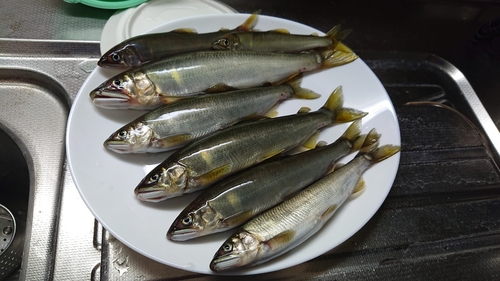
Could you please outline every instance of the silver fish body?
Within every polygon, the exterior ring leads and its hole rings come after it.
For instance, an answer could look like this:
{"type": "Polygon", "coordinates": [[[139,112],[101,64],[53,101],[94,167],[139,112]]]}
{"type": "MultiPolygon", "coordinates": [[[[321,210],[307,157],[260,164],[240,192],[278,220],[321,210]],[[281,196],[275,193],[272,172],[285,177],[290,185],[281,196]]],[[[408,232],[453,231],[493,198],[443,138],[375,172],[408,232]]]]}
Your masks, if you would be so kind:
{"type": "Polygon", "coordinates": [[[247,50],[263,52],[285,52],[289,53],[298,52],[320,48],[330,48],[336,45],[350,33],[350,30],[340,30],[340,26],[338,25],[333,28],[324,36],[311,35],[291,34],[284,30],[276,30],[263,32],[255,31],[233,32],[235,33],[225,34],[213,43],[213,49],[242,50],[247,50]]]}
{"type": "Polygon", "coordinates": [[[194,140],[231,125],[247,117],[256,116],[262,116],[278,103],[286,99],[296,95],[301,98],[315,98],[320,96],[298,86],[301,80],[297,80],[292,83],[274,86],[254,88],[193,97],[193,98],[180,100],[174,103],[167,104],[143,115],[114,132],[104,143],[105,147],[117,153],[155,153],[179,148],[194,140]]]}
{"type": "Polygon", "coordinates": [[[289,199],[256,217],[245,224],[220,247],[209,266],[214,271],[224,271],[246,266],[259,264],[281,255],[302,243],[315,233],[332,217],[335,212],[356,189],[364,171],[374,164],[398,152],[400,147],[394,146],[384,146],[372,152],[361,152],[349,163],[314,183],[289,199]]]}
{"type": "Polygon", "coordinates": [[[359,144],[360,121],[355,121],[339,139],[330,145],[318,146],[311,150],[269,162],[263,163],[247,169],[212,186],[199,196],[183,210],[172,224],[167,233],[169,239],[175,241],[183,241],[230,229],[243,223],[258,214],[274,206],[326,174],[338,159],[358,149],[359,144]]]}
{"type": "Polygon", "coordinates": [[[123,72],[106,81],[90,93],[90,97],[96,106],[107,108],[128,108],[143,109],[159,107],[159,105],[205,92],[210,93],[224,91],[230,89],[242,89],[271,84],[279,84],[302,72],[337,66],[354,61],[357,57],[352,51],[334,50],[327,50],[322,52],[311,51],[306,53],[295,54],[269,53],[246,51],[231,52],[221,51],[195,52],[155,61],[145,64],[140,67],[123,72]]]}
{"type": "Polygon", "coordinates": [[[324,107],[314,112],[298,114],[238,124],[219,131],[199,140],[192,142],[175,152],[150,172],[138,185],[134,191],[139,200],[155,202],[163,200],[202,189],[231,174],[256,164],[292,148],[299,146],[318,130],[328,125],[338,123],[351,121],[363,117],[366,113],[342,107],[343,102],[341,89],[337,88],[328,100],[324,107]]]}
{"type": "Polygon", "coordinates": [[[208,50],[212,50],[212,43],[220,37],[236,31],[251,30],[256,25],[258,14],[254,13],[241,25],[232,30],[222,30],[214,32],[199,34],[188,29],[184,29],[167,32],[140,35],[132,37],[121,42],[110,49],[103,55],[98,62],[99,67],[117,68],[136,67],[150,61],[166,57],[194,51],[208,50]]]}

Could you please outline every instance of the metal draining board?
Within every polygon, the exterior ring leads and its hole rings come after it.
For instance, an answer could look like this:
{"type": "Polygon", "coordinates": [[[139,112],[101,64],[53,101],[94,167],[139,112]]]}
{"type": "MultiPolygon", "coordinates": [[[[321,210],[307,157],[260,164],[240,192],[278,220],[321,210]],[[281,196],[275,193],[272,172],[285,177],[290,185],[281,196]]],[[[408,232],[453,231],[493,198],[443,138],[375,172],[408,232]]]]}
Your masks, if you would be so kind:
{"type": "MultiPolygon", "coordinates": [[[[471,279],[492,280],[500,278],[500,219],[496,213],[500,206],[500,171],[498,167],[499,133],[465,78],[454,66],[434,55],[372,52],[358,52],[383,83],[394,103],[400,124],[402,142],[401,163],[395,182],[387,199],[379,211],[357,234],[335,249],[315,259],[288,269],[259,276],[259,280],[301,280],[308,279],[331,280],[366,280],[381,279],[385,280],[416,279],[471,279]]],[[[163,265],[142,256],[125,246],[96,224],[94,240],[99,240],[102,247],[101,264],[92,270],[91,280],[218,280],[233,279],[228,277],[200,275],[163,265]]],[[[254,276],[245,276],[239,280],[254,280],[254,276]]]]}

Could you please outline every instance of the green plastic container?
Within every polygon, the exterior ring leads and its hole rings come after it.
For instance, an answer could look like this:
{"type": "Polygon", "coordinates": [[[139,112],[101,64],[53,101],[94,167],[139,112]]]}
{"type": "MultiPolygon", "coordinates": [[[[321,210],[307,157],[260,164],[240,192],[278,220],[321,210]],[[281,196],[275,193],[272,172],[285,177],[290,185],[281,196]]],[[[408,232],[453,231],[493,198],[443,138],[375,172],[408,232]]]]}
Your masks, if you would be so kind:
{"type": "Polygon", "coordinates": [[[97,8],[106,9],[123,9],[136,6],[147,1],[148,0],[64,0],[65,2],[70,3],[80,3],[89,6],[97,8]]]}

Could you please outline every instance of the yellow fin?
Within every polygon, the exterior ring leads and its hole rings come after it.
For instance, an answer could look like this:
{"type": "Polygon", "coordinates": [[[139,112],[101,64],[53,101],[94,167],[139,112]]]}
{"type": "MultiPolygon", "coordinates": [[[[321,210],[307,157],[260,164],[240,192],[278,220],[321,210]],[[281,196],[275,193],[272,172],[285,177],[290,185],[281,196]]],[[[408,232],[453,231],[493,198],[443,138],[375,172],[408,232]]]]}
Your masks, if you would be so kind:
{"type": "Polygon", "coordinates": [[[374,163],[375,162],[380,162],[390,157],[400,151],[400,146],[394,145],[385,145],[376,149],[372,152],[370,154],[372,155],[374,163]]]}
{"type": "Polygon", "coordinates": [[[284,150],[285,149],[282,149],[278,150],[272,151],[262,157],[262,161],[263,161],[270,158],[283,152],[284,150]]]}
{"type": "Polygon", "coordinates": [[[278,28],[278,29],[271,30],[271,32],[274,32],[286,34],[290,34],[290,32],[286,29],[282,28],[278,28]]]}
{"type": "Polygon", "coordinates": [[[332,40],[337,41],[341,41],[345,39],[352,31],[352,29],[342,30],[340,24],[339,24],[335,26],[326,33],[326,36],[331,38],[332,40]]]}
{"type": "Polygon", "coordinates": [[[217,84],[209,88],[202,92],[211,93],[215,93],[228,91],[235,90],[234,88],[225,84],[217,84]]]}
{"type": "Polygon", "coordinates": [[[197,182],[198,182],[203,186],[205,186],[211,184],[227,175],[231,170],[231,164],[227,164],[220,167],[214,169],[198,177],[197,178],[197,182]]]}
{"type": "Polygon", "coordinates": [[[283,247],[287,245],[292,241],[295,236],[295,231],[291,230],[287,230],[277,235],[266,242],[269,248],[274,249],[283,247]]]}
{"type": "Polygon", "coordinates": [[[333,112],[343,107],[344,99],[343,93],[342,86],[338,86],[330,95],[323,107],[333,112]]]}
{"type": "Polygon", "coordinates": [[[338,208],[338,206],[339,205],[335,204],[331,206],[326,210],[325,211],[321,216],[322,221],[323,220],[328,219],[338,208]]]}
{"type": "Polygon", "coordinates": [[[293,91],[293,97],[301,99],[315,99],[321,97],[321,95],[311,90],[305,88],[301,88],[300,85],[302,80],[300,76],[299,76],[287,82],[288,85],[292,87],[293,91]]]}
{"type": "Polygon", "coordinates": [[[311,110],[311,108],[307,107],[302,107],[298,110],[297,114],[302,114],[309,113],[311,110]]]}
{"type": "Polygon", "coordinates": [[[171,96],[163,96],[161,95],[158,97],[161,102],[165,104],[167,104],[175,102],[181,99],[184,99],[182,98],[171,96]]]}
{"type": "Polygon", "coordinates": [[[348,122],[362,118],[368,114],[368,113],[358,110],[350,108],[343,108],[339,110],[336,113],[335,119],[336,123],[344,123],[348,122]]]}
{"type": "Polygon", "coordinates": [[[315,32],[311,34],[311,36],[318,37],[319,36],[317,32],[315,32]]]}
{"type": "Polygon", "coordinates": [[[319,141],[316,145],[315,147],[323,147],[328,145],[329,144],[325,141],[319,141]]]}
{"type": "Polygon", "coordinates": [[[232,227],[240,225],[246,222],[252,218],[255,214],[255,212],[251,210],[248,211],[239,213],[228,217],[223,220],[222,222],[225,226],[232,227]]]}
{"type": "Polygon", "coordinates": [[[361,132],[361,120],[356,120],[348,127],[344,133],[343,132],[342,138],[347,139],[350,143],[354,143],[356,139],[358,139],[359,136],[361,132]]]}
{"type": "Polygon", "coordinates": [[[242,31],[249,31],[253,30],[256,25],[258,21],[258,15],[260,14],[261,10],[258,10],[253,13],[249,17],[246,21],[239,26],[235,28],[235,30],[242,31]]]}
{"type": "Polygon", "coordinates": [[[366,136],[362,145],[360,149],[359,148],[359,153],[369,153],[373,151],[377,148],[379,143],[378,140],[380,139],[381,135],[377,133],[376,129],[374,127],[366,136]]]}
{"type": "Polygon", "coordinates": [[[191,140],[192,139],[192,135],[190,134],[181,134],[179,135],[171,136],[163,138],[160,141],[163,147],[167,147],[178,146],[191,140]]]}
{"type": "Polygon", "coordinates": [[[279,114],[275,106],[275,108],[272,109],[268,111],[265,115],[265,117],[272,118],[274,118],[278,116],[279,114]]]}
{"type": "Polygon", "coordinates": [[[366,184],[365,183],[364,179],[361,177],[360,177],[353,191],[352,192],[353,195],[358,193],[364,190],[366,184]]]}
{"type": "Polygon", "coordinates": [[[171,32],[182,33],[191,33],[195,34],[198,32],[194,29],[190,28],[178,28],[180,29],[176,29],[171,32]]]}
{"type": "Polygon", "coordinates": [[[351,62],[357,59],[359,57],[346,46],[340,42],[336,45],[335,50],[328,49],[322,53],[323,61],[322,68],[329,68],[343,65],[351,62]]]}
{"type": "Polygon", "coordinates": [[[317,140],[319,136],[319,132],[317,131],[307,139],[302,145],[304,147],[308,149],[312,149],[316,147],[317,144],[317,140]]]}

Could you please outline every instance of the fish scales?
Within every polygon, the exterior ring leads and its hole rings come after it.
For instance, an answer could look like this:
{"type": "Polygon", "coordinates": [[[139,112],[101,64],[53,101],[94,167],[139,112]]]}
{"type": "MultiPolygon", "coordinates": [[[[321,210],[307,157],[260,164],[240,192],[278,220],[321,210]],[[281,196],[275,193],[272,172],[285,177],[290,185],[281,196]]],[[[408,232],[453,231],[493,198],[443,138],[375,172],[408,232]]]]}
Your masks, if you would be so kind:
{"type": "MultiPolygon", "coordinates": [[[[383,160],[393,155],[399,151],[399,146],[387,145],[374,150],[379,142],[362,148],[356,157],[344,166],[324,177],[277,206],[263,213],[246,223],[232,236],[226,241],[215,255],[210,265],[211,270],[218,271],[233,269],[244,266],[259,264],[276,257],[292,249],[316,233],[333,215],[351,194],[357,192],[360,187],[360,179],[365,170],[374,164],[383,160]]],[[[369,133],[367,140],[371,138],[369,133]]]]}
{"type": "Polygon", "coordinates": [[[266,119],[258,121],[240,123],[212,134],[204,138],[194,141],[175,152],[146,175],[136,187],[134,191],[139,200],[154,202],[160,201],[204,188],[227,176],[302,144],[320,129],[328,125],[348,122],[362,118],[367,113],[352,109],[343,107],[343,96],[341,87],[337,87],[332,93],[323,107],[316,111],[310,112],[305,109],[301,109],[298,114],[266,119]]]}
{"type": "Polygon", "coordinates": [[[191,95],[206,91],[218,86],[239,89],[260,86],[267,83],[276,83],[300,72],[314,70],[320,67],[322,59],[317,53],[310,53],[298,55],[250,52],[241,52],[211,51],[192,53],[162,61],[158,61],[139,71],[147,74],[148,78],[156,85],[158,91],[164,95],[174,97],[191,95]]]}
{"type": "Polygon", "coordinates": [[[361,122],[356,120],[341,137],[330,145],[318,146],[311,150],[258,165],[243,171],[209,188],[186,207],[172,224],[167,234],[168,238],[175,241],[182,241],[226,230],[234,227],[277,204],[294,193],[318,179],[328,171],[338,159],[359,148],[358,142],[361,122]]]}
{"type": "Polygon", "coordinates": [[[190,146],[188,150],[181,150],[179,158],[173,158],[172,160],[190,168],[191,177],[197,177],[205,174],[211,171],[215,167],[219,167],[231,163],[231,169],[236,171],[249,166],[266,159],[267,157],[292,148],[302,143],[318,129],[330,123],[332,118],[327,114],[321,113],[312,113],[305,116],[299,116],[295,115],[283,117],[279,119],[269,119],[241,125],[237,125],[229,128],[214,137],[201,141],[190,146]],[[205,152],[210,152],[209,157],[205,152]],[[221,143],[221,139],[227,140],[221,143]],[[255,132],[250,134],[247,132],[255,132]]]}

